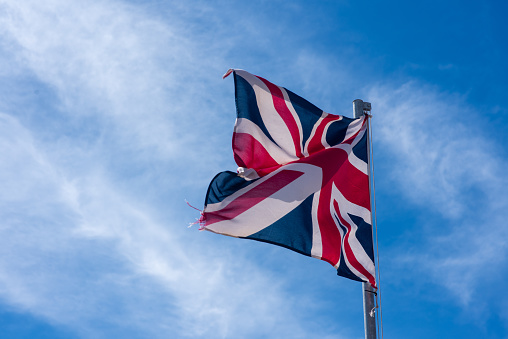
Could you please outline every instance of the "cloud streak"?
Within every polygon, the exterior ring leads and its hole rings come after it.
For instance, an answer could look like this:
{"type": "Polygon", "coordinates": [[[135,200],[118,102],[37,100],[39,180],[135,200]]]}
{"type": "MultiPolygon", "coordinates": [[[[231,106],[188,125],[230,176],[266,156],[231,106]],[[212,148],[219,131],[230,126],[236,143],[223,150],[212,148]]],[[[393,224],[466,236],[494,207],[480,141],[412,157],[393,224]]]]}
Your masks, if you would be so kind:
{"type": "MultiPolygon", "coordinates": [[[[313,322],[302,322],[303,315],[294,307],[295,301],[283,290],[285,284],[240,256],[223,250],[213,256],[199,251],[203,244],[181,231],[187,214],[157,202],[166,190],[176,192],[196,183],[177,182],[183,169],[189,178],[202,172],[179,164],[198,161],[196,153],[189,150],[200,145],[201,160],[213,165],[222,160],[208,149],[212,146],[199,144],[194,136],[183,132],[191,127],[203,130],[204,124],[188,113],[218,99],[202,91],[204,76],[198,81],[189,80],[188,73],[199,63],[191,40],[184,38],[177,21],[174,27],[146,17],[132,6],[116,2],[90,2],[79,4],[53,0],[44,4],[8,2],[2,8],[3,39],[9,43],[10,62],[23,65],[17,73],[7,75],[10,81],[20,87],[20,75],[30,79],[32,85],[51,93],[54,98],[43,106],[26,109],[29,100],[40,100],[22,95],[3,105],[5,109],[0,118],[2,152],[9,158],[1,166],[2,181],[9,184],[2,194],[1,230],[0,295],[3,301],[58,326],[66,327],[84,337],[107,338],[114,336],[145,337],[226,337],[275,335],[281,337],[308,337],[313,322]],[[202,93],[200,103],[194,99],[197,92],[202,93]],[[169,179],[160,180],[164,171],[169,179]],[[289,317],[281,322],[282,315],[289,317]]],[[[209,179],[198,178],[200,185],[209,179]]]]}
{"type": "Polygon", "coordinates": [[[382,169],[389,172],[389,179],[381,183],[383,191],[396,191],[409,199],[414,205],[421,206],[423,224],[421,235],[414,232],[409,236],[418,237],[423,236],[423,241],[411,239],[419,244],[409,249],[400,249],[399,259],[405,268],[417,269],[430,274],[434,283],[445,286],[465,306],[486,296],[480,286],[491,281],[500,274],[499,268],[505,266],[508,247],[504,240],[508,234],[503,222],[508,216],[508,199],[503,192],[508,183],[508,178],[504,170],[508,164],[501,156],[503,150],[489,139],[489,135],[479,132],[491,128],[463,98],[449,93],[440,93],[437,89],[411,82],[398,87],[386,85],[373,88],[369,96],[375,104],[374,130],[378,140],[377,147],[382,169]]]}
{"type": "MultiPolygon", "coordinates": [[[[254,22],[245,22],[202,3],[199,13],[168,1],[160,11],[155,4],[108,1],[69,2],[54,0],[44,1],[4,1],[0,10],[2,62],[11,66],[1,71],[4,95],[0,103],[0,175],[5,187],[0,193],[0,297],[3,303],[85,337],[228,337],[338,337],[349,334],[347,325],[332,329],[327,319],[306,318],[312,308],[321,310],[312,297],[317,287],[308,285],[297,301],[292,292],[297,264],[287,264],[288,277],[245,257],[244,243],[223,248],[224,240],[218,238],[213,246],[204,237],[184,231],[191,214],[184,211],[183,198],[202,199],[203,190],[216,172],[234,167],[229,145],[235,113],[231,85],[223,85],[219,76],[231,65],[227,64],[250,37],[254,42],[243,59],[259,67],[259,60],[277,59],[269,68],[281,78],[301,86],[287,86],[327,110],[341,100],[325,101],[341,90],[341,98],[353,98],[359,86],[343,65],[358,66],[299,45],[285,54],[279,49],[269,50],[267,37],[259,30],[262,15],[254,22]],[[258,42],[265,47],[253,55],[251,48],[258,42]],[[234,35],[240,27],[247,36],[234,35]]],[[[504,152],[479,131],[489,129],[465,99],[413,81],[404,85],[372,85],[364,98],[373,102],[378,174],[378,188],[419,209],[422,227],[403,231],[414,238],[411,247],[390,249],[391,263],[425,282],[445,287],[465,308],[485,295],[479,286],[493,282],[498,275],[492,267],[506,266],[505,223],[508,202],[502,189],[507,186],[506,161],[497,154],[504,152]]],[[[331,112],[349,114],[350,102],[331,112]]],[[[268,256],[261,247],[260,257],[268,256]]]]}

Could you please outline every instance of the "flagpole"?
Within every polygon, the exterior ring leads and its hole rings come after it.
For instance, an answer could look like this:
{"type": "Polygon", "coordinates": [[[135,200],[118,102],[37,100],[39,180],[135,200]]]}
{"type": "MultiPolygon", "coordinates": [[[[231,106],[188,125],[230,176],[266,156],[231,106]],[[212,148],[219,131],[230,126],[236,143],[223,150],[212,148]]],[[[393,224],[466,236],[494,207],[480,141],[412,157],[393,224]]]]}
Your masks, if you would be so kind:
{"type": "MultiPolygon", "coordinates": [[[[374,311],[375,309],[375,289],[367,282],[363,282],[362,287],[363,297],[364,319],[365,335],[365,339],[376,339],[376,319],[374,311]]],[[[371,104],[360,99],[355,99],[353,103],[354,118],[359,118],[363,116],[365,111],[371,111],[371,104]]]]}

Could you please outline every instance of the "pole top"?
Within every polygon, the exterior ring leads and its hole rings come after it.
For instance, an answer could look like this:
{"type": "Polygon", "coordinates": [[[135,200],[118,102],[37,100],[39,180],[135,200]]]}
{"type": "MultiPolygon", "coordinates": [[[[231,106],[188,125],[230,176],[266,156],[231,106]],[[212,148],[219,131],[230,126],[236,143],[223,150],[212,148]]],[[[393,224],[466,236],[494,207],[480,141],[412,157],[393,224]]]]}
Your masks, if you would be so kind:
{"type": "Polygon", "coordinates": [[[371,103],[369,102],[364,102],[363,100],[359,99],[355,99],[353,102],[353,104],[354,118],[358,118],[363,116],[364,112],[368,112],[371,111],[371,103]]]}

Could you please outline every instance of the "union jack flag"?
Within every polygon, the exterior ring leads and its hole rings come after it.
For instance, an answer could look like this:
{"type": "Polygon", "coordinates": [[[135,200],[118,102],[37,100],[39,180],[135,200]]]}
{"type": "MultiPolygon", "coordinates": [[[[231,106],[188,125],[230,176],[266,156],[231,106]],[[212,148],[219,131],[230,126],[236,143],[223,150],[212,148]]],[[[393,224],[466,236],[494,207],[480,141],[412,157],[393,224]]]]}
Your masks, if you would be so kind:
{"type": "Polygon", "coordinates": [[[213,179],[209,186],[202,215],[202,229],[230,236],[257,240],[282,246],[305,255],[324,260],[335,267],[339,275],[355,280],[368,282],[376,287],[370,206],[367,134],[367,116],[356,119],[326,113],[299,96],[262,78],[241,70],[229,70],[224,77],[234,74],[237,117],[233,135],[234,158],[239,167],[236,173],[228,171],[220,173],[213,179]]]}

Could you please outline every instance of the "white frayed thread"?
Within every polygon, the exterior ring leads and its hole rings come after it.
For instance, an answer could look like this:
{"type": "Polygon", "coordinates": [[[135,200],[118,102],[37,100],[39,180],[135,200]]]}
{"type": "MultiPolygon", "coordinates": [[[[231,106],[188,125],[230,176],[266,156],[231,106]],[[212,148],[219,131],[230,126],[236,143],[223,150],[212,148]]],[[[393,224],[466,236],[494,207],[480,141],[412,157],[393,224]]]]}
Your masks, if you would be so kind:
{"type": "Polygon", "coordinates": [[[201,210],[193,206],[185,199],[185,201],[189,207],[190,207],[200,212],[200,218],[196,218],[196,221],[191,223],[189,223],[188,228],[190,228],[194,225],[198,224],[200,226],[199,229],[199,230],[203,230],[205,227],[205,218],[203,210],[201,210]]]}

